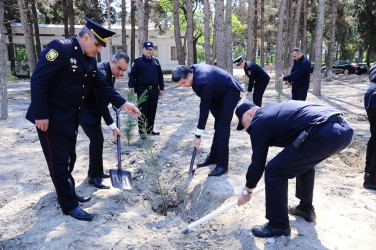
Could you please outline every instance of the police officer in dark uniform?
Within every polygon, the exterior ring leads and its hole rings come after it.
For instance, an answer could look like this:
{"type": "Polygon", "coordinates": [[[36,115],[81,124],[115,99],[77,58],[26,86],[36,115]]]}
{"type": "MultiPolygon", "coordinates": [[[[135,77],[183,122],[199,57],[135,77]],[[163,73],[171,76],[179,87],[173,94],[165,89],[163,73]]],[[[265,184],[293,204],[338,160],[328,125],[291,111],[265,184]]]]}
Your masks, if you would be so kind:
{"type": "Polygon", "coordinates": [[[249,81],[248,88],[245,94],[246,95],[248,95],[250,91],[251,93],[253,89],[254,86],[253,98],[253,101],[256,105],[261,107],[262,103],[262,98],[270,79],[269,75],[257,64],[253,62],[247,61],[244,60],[242,56],[238,56],[233,62],[237,66],[238,66],[243,69],[244,69],[245,74],[249,77],[249,81]]]}
{"type": "MultiPolygon", "coordinates": [[[[112,129],[114,137],[121,136],[123,135],[116,126],[116,124],[112,118],[108,108],[108,100],[104,98],[98,98],[100,95],[92,85],[87,85],[85,92],[85,99],[80,117],[80,124],[86,135],[90,138],[89,157],[88,183],[93,186],[102,189],[107,189],[111,187],[101,178],[109,178],[111,175],[103,173],[103,145],[104,139],[101,126],[101,116],[105,120],[106,124],[112,129]]],[[[110,86],[112,88],[114,87],[115,79],[123,75],[127,68],[129,63],[129,58],[127,54],[123,52],[116,53],[110,61],[104,61],[98,64],[97,78],[94,80],[99,80],[98,84],[102,84],[110,86]]]]}
{"type": "Polygon", "coordinates": [[[230,125],[235,108],[240,99],[240,92],[243,91],[240,83],[231,75],[225,71],[213,65],[201,64],[195,64],[188,67],[180,65],[173,70],[172,76],[172,80],[179,83],[182,87],[192,87],[193,91],[201,98],[199,119],[194,139],[194,146],[198,149],[201,142],[201,137],[204,131],[209,113],[211,112],[215,119],[214,127],[215,131],[210,153],[204,162],[196,166],[201,167],[216,163],[216,168],[207,176],[219,176],[225,174],[228,170],[229,141],[230,135],[230,125]]]}
{"type": "Polygon", "coordinates": [[[308,222],[315,221],[316,215],[312,204],[315,172],[315,165],[346,147],[351,142],[353,131],[349,124],[339,112],[331,107],[318,104],[300,101],[289,101],[276,104],[271,104],[261,108],[251,103],[244,103],[236,109],[236,114],[239,119],[237,130],[244,129],[250,136],[253,150],[252,161],[246,175],[246,184],[243,190],[239,195],[238,205],[242,205],[250,201],[252,191],[256,186],[265,171],[266,218],[270,221],[263,225],[254,227],[251,232],[258,237],[269,237],[285,235],[290,235],[291,229],[289,223],[288,213],[301,216],[308,222]],[[288,179],[296,177],[296,197],[301,200],[299,206],[288,206],[288,179]],[[282,151],[267,163],[266,163],[269,146],[285,147],[282,151]]]}
{"type": "MultiPolygon", "coordinates": [[[[154,135],[159,135],[160,133],[154,130],[154,124],[159,96],[163,96],[164,92],[164,81],[160,63],[158,59],[152,56],[153,54],[153,43],[149,41],[144,42],[143,55],[135,60],[132,66],[129,78],[129,82],[128,84],[130,89],[134,89],[135,93],[137,93],[138,99],[147,90],[147,100],[139,105],[140,110],[144,115],[146,119],[147,124],[146,133],[154,135]]],[[[140,117],[138,122],[139,130],[140,135],[142,139],[146,139],[146,135],[144,135],[144,125],[142,121],[142,117],[140,117]]]]}
{"type": "Polygon", "coordinates": [[[364,188],[376,190],[376,61],[370,69],[369,77],[370,83],[364,97],[364,103],[370,125],[371,136],[367,144],[366,161],[365,173],[363,186],[364,188]]]}
{"type": "Polygon", "coordinates": [[[76,158],[75,147],[81,109],[84,99],[85,85],[93,84],[100,89],[100,93],[118,108],[122,107],[135,118],[140,114],[138,109],[133,104],[129,103],[111,88],[103,85],[97,85],[92,79],[96,76],[97,63],[94,57],[106,43],[109,38],[114,32],[85,17],[87,22],[80,32],[78,36],[70,39],[54,40],[47,45],[41,53],[31,78],[31,103],[26,116],[28,120],[36,125],[39,138],[47,163],[52,181],[55,187],[59,203],[64,213],[80,220],[92,220],[93,216],[80,208],[78,202],[88,201],[91,197],[79,197],[75,191],[75,181],[71,174],[73,170],[76,158]]]}
{"type": "Polygon", "coordinates": [[[292,52],[292,56],[294,61],[292,69],[290,74],[284,77],[280,77],[278,81],[282,82],[283,81],[288,81],[288,87],[292,87],[292,100],[300,100],[305,101],[306,99],[310,81],[311,63],[302,53],[302,51],[298,48],[294,48],[292,52]]]}

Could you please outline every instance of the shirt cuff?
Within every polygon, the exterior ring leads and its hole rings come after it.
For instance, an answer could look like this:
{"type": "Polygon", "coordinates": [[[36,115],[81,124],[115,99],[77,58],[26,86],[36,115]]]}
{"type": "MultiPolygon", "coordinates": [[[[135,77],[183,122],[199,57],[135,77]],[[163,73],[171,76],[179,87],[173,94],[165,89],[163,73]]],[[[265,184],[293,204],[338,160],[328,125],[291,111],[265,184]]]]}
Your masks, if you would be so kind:
{"type": "Polygon", "coordinates": [[[204,130],[198,129],[197,127],[195,134],[201,136],[203,134],[204,130]]]}
{"type": "Polygon", "coordinates": [[[116,125],[116,123],[114,122],[110,125],[109,126],[112,130],[116,128],[117,128],[116,125]]]}

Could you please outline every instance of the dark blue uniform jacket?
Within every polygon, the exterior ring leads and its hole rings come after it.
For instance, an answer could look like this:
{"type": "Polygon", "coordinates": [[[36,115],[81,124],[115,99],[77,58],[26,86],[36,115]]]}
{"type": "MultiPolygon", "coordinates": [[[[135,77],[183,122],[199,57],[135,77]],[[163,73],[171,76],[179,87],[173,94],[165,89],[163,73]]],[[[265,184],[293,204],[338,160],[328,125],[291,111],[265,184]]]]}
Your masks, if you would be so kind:
{"type": "MultiPolygon", "coordinates": [[[[102,116],[108,126],[114,122],[108,108],[109,101],[105,98],[101,96],[100,91],[96,90],[93,85],[87,85],[85,88],[85,100],[82,109],[82,113],[80,117],[81,121],[90,124],[94,124],[100,122],[102,116]]],[[[99,82],[96,84],[101,84],[106,85],[113,88],[115,81],[115,79],[112,74],[110,66],[110,62],[106,61],[97,64],[97,69],[98,69],[96,77],[95,76],[94,80],[99,82]]]]}
{"type": "Polygon", "coordinates": [[[364,105],[366,110],[371,109],[372,109],[376,108],[376,82],[373,82],[371,81],[367,90],[364,97],[364,105]]]}
{"type": "Polygon", "coordinates": [[[49,119],[49,125],[48,132],[54,133],[67,136],[75,136],[78,126],[78,118],[84,99],[85,85],[90,84],[94,84],[100,89],[103,96],[110,98],[112,103],[117,107],[121,107],[125,103],[125,99],[118,94],[111,88],[96,84],[92,79],[96,76],[97,70],[97,63],[95,58],[87,57],[83,52],[76,38],[60,40],[53,40],[45,47],[41,53],[34,71],[31,78],[31,102],[26,117],[30,122],[35,123],[35,119],[49,119]]]}
{"type": "Polygon", "coordinates": [[[212,102],[220,102],[225,95],[229,87],[233,88],[240,91],[244,92],[242,88],[240,83],[231,75],[225,71],[215,66],[206,64],[195,64],[190,66],[193,72],[193,84],[192,88],[197,95],[201,98],[200,109],[200,115],[197,128],[204,130],[206,125],[207,120],[212,102]]]}
{"type": "Polygon", "coordinates": [[[164,90],[164,81],[162,72],[161,67],[159,62],[157,58],[152,57],[149,60],[144,54],[142,56],[136,59],[133,64],[129,78],[129,82],[128,84],[129,88],[135,88],[136,92],[139,86],[147,87],[150,86],[157,87],[158,85],[160,90],[164,90]]]}
{"type": "Polygon", "coordinates": [[[256,82],[260,82],[260,81],[265,79],[266,82],[269,82],[270,78],[268,74],[257,64],[253,62],[247,61],[246,62],[246,67],[244,67],[245,74],[249,77],[249,82],[247,91],[250,92],[252,92],[253,87],[255,83],[256,82]]]}
{"type": "Polygon", "coordinates": [[[258,109],[247,131],[251,135],[252,149],[252,162],[248,169],[247,176],[247,187],[255,187],[262,176],[266,163],[267,155],[269,146],[285,147],[291,144],[302,131],[308,129],[311,125],[323,123],[331,116],[340,112],[330,107],[318,104],[302,101],[292,101],[283,102],[275,104],[271,104],[258,109]]]}
{"type": "Polygon", "coordinates": [[[283,77],[283,80],[292,83],[292,87],[309,87],[310,80],[311,62],[304,56],[306,55],[302,55],[302,57],[297,61],[294,60],[292,69],[290,74],[286,76],[283,77]]]}

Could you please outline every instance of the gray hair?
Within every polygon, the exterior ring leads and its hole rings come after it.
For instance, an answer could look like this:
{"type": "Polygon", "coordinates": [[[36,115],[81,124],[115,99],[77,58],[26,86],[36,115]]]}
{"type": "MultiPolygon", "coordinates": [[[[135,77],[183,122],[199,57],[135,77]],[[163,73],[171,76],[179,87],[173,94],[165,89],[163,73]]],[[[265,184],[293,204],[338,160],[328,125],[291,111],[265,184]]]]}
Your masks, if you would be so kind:
{"type": "Polygon", "coordinates": [[[299,54],[303,52],[298,48],[295,48],[291,51],[294,52],[299,53],[299,54]]]}
{"type": "Polygon", "coordinates": [[[121,59],[125,59],[123,60],[127,63],[129,63],[129,56],[124,52],[119,52],[117,53],[112,56],[112,60],[113,60],[115,64],[121,59]]]}
{"type": "Polygon", "coordinates": [[[183,79],[187,79],[189,74],[193,72],[188,66],[183,65],[179,65],[173,70],[172,75],[172,79],[174,82],[178,82],[179,80],[183,78],[183,79]]]}
{"type": "Polygon", "coordinates": [[[79,33],[79,37],[82,38],[86,33],[89,34],[90,38],[92,39],[94,38],[94,34],[92,32],[87,26],[83,26],[83,27],[79,33]]]}

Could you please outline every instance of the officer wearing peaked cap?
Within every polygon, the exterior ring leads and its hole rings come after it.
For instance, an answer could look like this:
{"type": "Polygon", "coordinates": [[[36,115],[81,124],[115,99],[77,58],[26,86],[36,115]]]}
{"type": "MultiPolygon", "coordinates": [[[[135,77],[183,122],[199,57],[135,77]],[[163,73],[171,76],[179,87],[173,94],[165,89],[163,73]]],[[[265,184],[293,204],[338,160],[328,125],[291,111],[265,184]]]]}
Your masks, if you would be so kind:
{"type": "Polygon", "coordinates": [[[237,66],[238,66],[243,69],[244,69],[245,74],[248,76],[249,80],[248,88],[246,93],[244,94],[248,95],[253,89],[254,87],[253,96],[253,101],[257,106],[261,106],[262,104],[262,98],[270,79],[269,75],[257,64],[253,62],[247,61],[244,60],[242,56],[238,56],[233,62],[237,66]]]}
{"type": "Polygon", "coordinates": [[[117,93],[110,86],[99,84],[92,80],[96,77],[97,65],[95,56],[105,44],[109,37],[116,33],[85,17],[87,22],[78,35],[70,39],[52,40],[42,51],[30,80],[31,86],[31,103],[26,115],[28,120],[36,125],[38,135],[47,163],[52,181],[55,187],[58,200],[64,213],[80,220],[92,220],[93,216],[80,208],[78,202],[86,202],[91,198],[78,196],[75,191],[75,181],[71,174],[73,170],[76,158],[75,148],[79,118],[82,106],[85,101],[85,85],[94,84],[104,98],[109,99],[112,104],[118,108],[122,107],[133,116],[137,116],[140,112],[134,105],[129,103],[117,93]]]}

